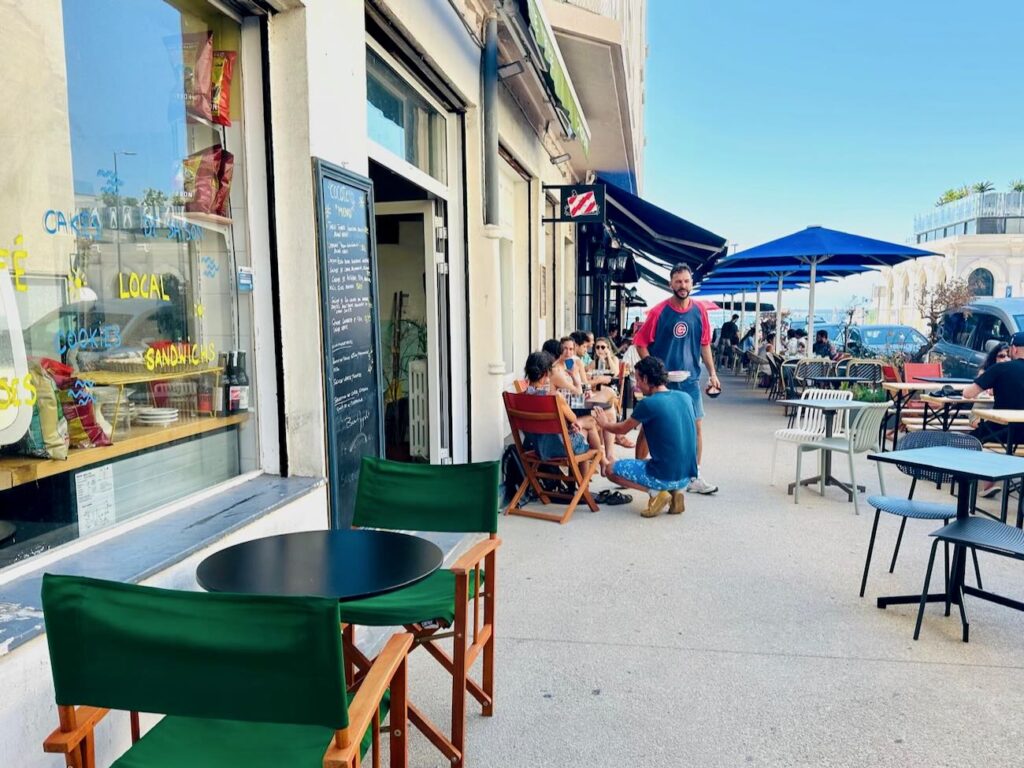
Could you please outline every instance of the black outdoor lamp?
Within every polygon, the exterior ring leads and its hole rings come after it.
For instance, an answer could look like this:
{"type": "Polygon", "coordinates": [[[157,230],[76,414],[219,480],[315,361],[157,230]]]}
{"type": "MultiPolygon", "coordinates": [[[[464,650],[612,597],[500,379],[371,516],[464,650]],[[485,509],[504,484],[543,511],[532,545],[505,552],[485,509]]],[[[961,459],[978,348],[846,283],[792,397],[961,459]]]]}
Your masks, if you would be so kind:
{"type": "Polygon", "coordinates": [[[593,263],[595,271],[599,272],[604,269],[606,258],[606,252],[602,246],[593,253],[593,263]]]}

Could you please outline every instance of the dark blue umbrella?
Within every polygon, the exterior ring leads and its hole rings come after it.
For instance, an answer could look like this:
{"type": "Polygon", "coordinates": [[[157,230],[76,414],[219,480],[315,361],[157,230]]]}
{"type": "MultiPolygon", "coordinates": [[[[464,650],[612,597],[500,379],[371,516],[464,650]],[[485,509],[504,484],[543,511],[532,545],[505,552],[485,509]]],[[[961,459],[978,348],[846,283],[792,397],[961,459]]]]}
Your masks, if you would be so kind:
{"type": "MultiPolygon", "coordinates": [[[[741,293],[743,302],[746,303],[746,293],[750,291],[755,292],[754,313],[757,318],[761,312],[761,288],[769,279],[764,274],[736,273],[724,271],[717,271],[712,277],[705,278],[696,289],[698,293],[735,296],[741,293]]],[[[764,311],[777,311],[781,304],[781,290],[803,289],[808,287],[808,278],[803,275],[792,274],[771,279],[774,285],[777,279],[778,295],[776,307],[766,306],[764,311]]],[[[755,322],[755,344],[760,334],[759,324],[755,322]]],[[[823,276],[821,280],[833,280],[838,278],[831,276],[823,276]]],[[[741,324],[745,324],[745,319],[741,319],[741,324]]]]}
{"type": "Polygon", "coordinates": [[[735,254],[720,262],[714,274],[743,267],[759,269],[765,274],[774,274],[777,278],[798,273],[802,269],[806,269],[809,283],[808,335],[813,338],[814,296],[814,284],[820,279],[819,274],[839,275],[844,268],[853,268],[848,274],[877,267],[892,266],[906,260],[935,254],[911,247],[814,226],[735,254]]]}

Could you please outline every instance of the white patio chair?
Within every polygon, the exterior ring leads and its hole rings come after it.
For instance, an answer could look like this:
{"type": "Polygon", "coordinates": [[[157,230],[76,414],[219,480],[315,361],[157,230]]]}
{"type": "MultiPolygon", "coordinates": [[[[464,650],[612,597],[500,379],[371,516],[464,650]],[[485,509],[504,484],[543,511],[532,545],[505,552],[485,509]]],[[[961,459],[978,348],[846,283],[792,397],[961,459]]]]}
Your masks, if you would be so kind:
{"type": "MultiPolygon", "coordinates": [[[[824,413],[820,408],[797,408],[795,419],[790,427],[778,429],[774,434],[775,440],[773,448],[771,470],[771,484],[775,485],[775,472],[779,442],[785,442],[798,445],[823,439],[826,434],[826,422],[824,413]]],[[[852,400],[853,391],[809,388],[804,390],[799,399],[852,400]]],[[[836,413],[833,425],[834,435],[845,434],[846,410],[836,413]]]]}
{"type": "MultiPolygon", "coordinates": [[[[801,476],[801,462],[803,453],[807,451],[828,449],[835,453],[843,453],[847,454],[855,513],[859,515],[859,507],[857,501],[857,484],[854,467],[854,454],[881,450],[879,440],[880,426],[888,408],[888,403],[864,403],[863,407],[858,409],[850,422],[846,433],[840,436],[822,439],[813,443],[806,443],[798,446],[796,479],[794,491],[794,503],[798,502],[801,476]]],[[[882,495],[886,494],[881,462],[876,462],[880,489],[882,495]]],[[[820,492],[824,495],[824,451],[818,459],[821,472],[820,492]]]]}

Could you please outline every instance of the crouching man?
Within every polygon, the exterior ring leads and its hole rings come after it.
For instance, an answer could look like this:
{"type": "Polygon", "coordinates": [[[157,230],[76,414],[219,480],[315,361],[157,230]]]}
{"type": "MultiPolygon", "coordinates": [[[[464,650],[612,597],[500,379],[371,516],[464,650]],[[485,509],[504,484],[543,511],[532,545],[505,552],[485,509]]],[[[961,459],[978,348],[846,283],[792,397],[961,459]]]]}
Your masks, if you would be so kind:
{"type": "Polygon", "coordinates": [[[642,425],[650,455],[649,459],[622,459],[615,461],[608,478],[620,485],[647,492],[650,497],[648,505],[642,513],[643,517],[655,517],[669,507],[669,514],[681,514],[685,509],[684,491],[692,477],[697,477],[697,441],[694,408],[690,396],[684,392],[667,389],[667,370],[659,358],[649,356],[640,360],[634,368],[638,387],[644,396],[637,404],[629,419],[617,423],[609,411],[594,409],[594,416],[601,428],[614,434],[625,434],[642,425]]]}

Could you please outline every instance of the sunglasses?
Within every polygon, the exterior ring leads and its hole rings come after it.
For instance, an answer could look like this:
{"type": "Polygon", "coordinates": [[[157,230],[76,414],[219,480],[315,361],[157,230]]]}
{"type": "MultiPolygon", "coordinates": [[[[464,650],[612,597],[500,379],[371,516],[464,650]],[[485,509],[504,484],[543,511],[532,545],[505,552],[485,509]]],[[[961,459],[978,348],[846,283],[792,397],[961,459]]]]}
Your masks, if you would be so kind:
{"type": "Polygon", "coordinates": [[[1008,353],[999,353],[995,356],[997,360],[1009,360],[1010,358],[1010,354],[1008,353]]]}
{"type": "Polygon", "coordinates": [[[595,349],[600,350],[607,350],[609,346],[605,345],[596,345],[595,349]]]}

